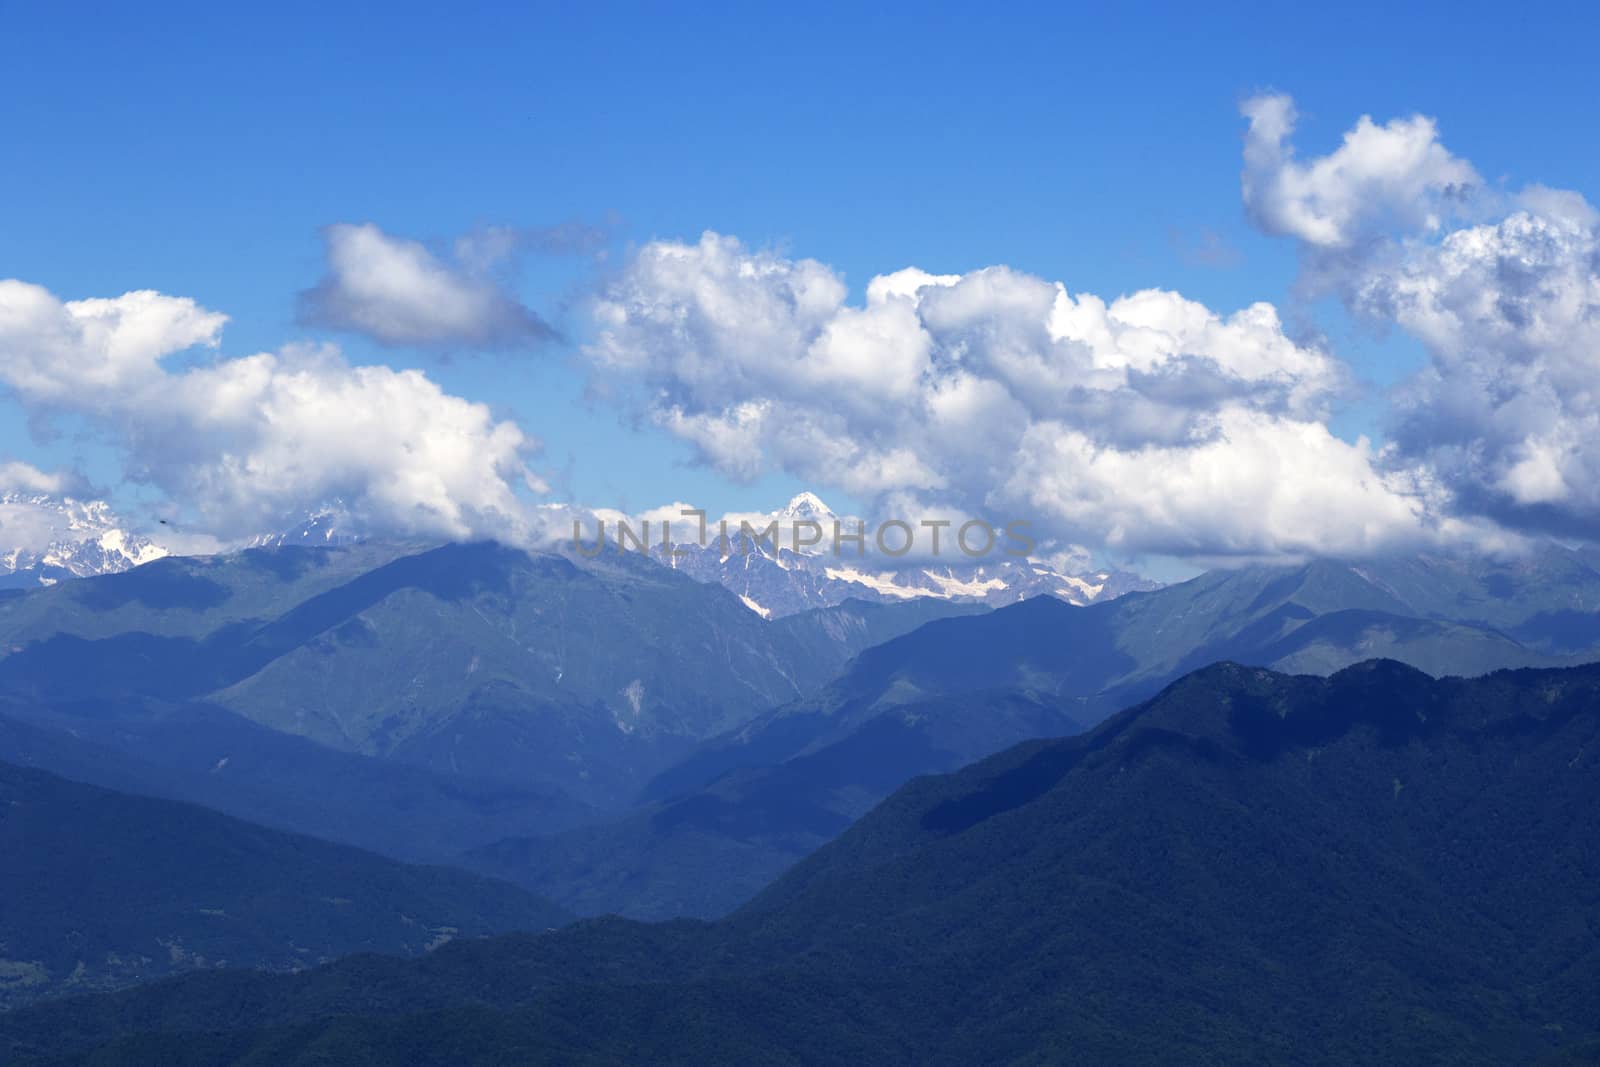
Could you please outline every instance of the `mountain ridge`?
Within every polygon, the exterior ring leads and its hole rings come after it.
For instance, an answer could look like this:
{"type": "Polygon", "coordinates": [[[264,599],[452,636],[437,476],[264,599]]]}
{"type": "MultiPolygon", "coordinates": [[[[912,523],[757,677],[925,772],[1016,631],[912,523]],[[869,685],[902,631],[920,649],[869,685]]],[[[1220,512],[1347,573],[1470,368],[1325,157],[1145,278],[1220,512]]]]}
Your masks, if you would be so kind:
{"type": "Polygon", "coordinates": [[[195,805],[115,792],[0,761],[0,842],[7,860],[0,872],[0,947],[0,1002],[18,1003],[42,995],[116,987],[190,969],[228,965],[294,971],[358,950],[416,954],[452,938],[562,925],[569,917],[560,909],[508,885],[449,868],[408,866],[357,849],[254,825],[195,805]]]}
{"type": "Polygon", "coordinates": [[[837,516],[819,497],[807,490],[796,495],[783,507],[763,514],[727,516],[727,542],[722,541],[722,526],[707,526],[705,544],[692,540],[668,548],[651,542],[650,557],[699,581],[721,585],[733,591],[749,609],[766,618],[777,618],[849,599],[890,602],[923,598],[1001,606],[1046,593],[1081,605],[1158,585],[1138,575],[1110,569],[1069,574],[1032,558],[1006,556],[997,550],[973,559],[949,547],[955,535],[946,531],[943,555],[901,558],[863,549],[859,554],[836,549],[832,540],[836,521],[846,533],[865,527],[859,518],[837,516]],[[814,523],[823,535],[820,543],[809,549],[801,547],[795,524],[814,523]],[[762,536],[770,524],[777,532],[771,539],[762,536]]]}
{"type": "Polygon", "coordinates": [[[729,591],[697,583],[639,556],[577,562],[557,554],[531,554],[491,543],[426,548],[366,541],[345,546],[253,549],[222,557],[164,559],[130,571],[0,599],[0,693],[77,729],[104,732],[151,706],[207,705],[327,747],[417,766],[443,776],[559,790],[586,807],[616,806],[632,794],[636,782],[693,745],[754,711],[813,690],[859,649],[930,618],[977,609],[935,602],[895,605],[844,604],[770,623],[753,616],[729,591]]]}
{"type": "Polygon", "coordinates": [[[1600,667],[1497,672],[1480,679],[1435,680],[1402,665],[1370,660],[1323,679],[1225,663],[1191,674],[1077,739],[1030,741],[950,774],[915,779],[743,909],[715,924],[590,920],[541,938],[516,937],[447,946],[421,962],[352,959],[289,978],[208,975],[0,1015],[0,1041],[16,1053],[182,1056],[189,1042],[219,1063],[266,1055],[283,1064],[406,1054],[412,1063],[493,1062],[509,1050],[572,1062],[743,1060],[914,1063],[1213,1060],[1304,1063],[1525,1062],[1593,1047],[1600,964],[1591,926],[1600,874],[1600,827],[1580,815],[1600,799],[1600,667]]]}
{"type": "MultiPolygon", "coordinates": [[[[1257,567],[1207,574],[1184,583],[1082,607],[1043,596],[978,615],[937,620],[866,649],[817,694],[766,711],[698,749],[645,784],[638,812],[544,840],[510,839],[463,854],[462,863],[554,896],[583,914],[613,911],[643,919],[679,914],[713,917],[738,905],[766,880],[828,840],[870,805],[916,774],[944,772],[1032,737],[1073,733],[1092,726],[1111,711],[1146,699],[1177,678],[1219,660],[1325,675],[1373,656],[1390,656],[1437,675],[1484,672],[1501,667],[1558,666],[1594,659],[1600,650],[1571,653],[1558,640],[1533,648],[1508,636],[1515,618],[1498,618],[1506,629],[1421,617],[1428,604],[1482,603],[1478,590],[1504,572],[1490,568],[1468,588],[1424,587],[1432,601],[1404,601],[1372,580],[1377,566],[1324,560],[1293,567],[1257,567]],[[689,877],[698,864],[717,872],[714,879],[689,877]]],[[[1589,584],[1573,583],[1569,558],[1558,554],[1544,561],[1561,577],[1528,594],[1520,609],[1537,619],[1553,607],[1600,599],[1600,574],[1583,567],[1589,584]]]]}

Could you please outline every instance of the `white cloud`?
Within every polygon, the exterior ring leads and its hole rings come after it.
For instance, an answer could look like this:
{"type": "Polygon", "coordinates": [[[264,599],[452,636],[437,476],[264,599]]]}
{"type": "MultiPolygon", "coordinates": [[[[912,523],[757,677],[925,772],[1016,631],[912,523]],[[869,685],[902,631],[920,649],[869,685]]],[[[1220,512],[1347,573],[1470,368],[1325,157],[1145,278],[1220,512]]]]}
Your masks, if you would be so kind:
{"type": "Polygon", "coordinates": [[[1293,104],[1277,96],[1249,102],[1244,195],[1262,228],[1297,238],[1319,282],[1339,293],[1351,310],[1367,320],[1398,326],[1424,344],[1430,356],[1426,369],[1391,394],[1391,443],[1383,459],[1391,471],[1429,484],[1445,498],[1440,509],[1519,530],[1593,537],[1600,508],[1600,216],[1579,193],[1532,185],[1514,196],[1476,197],[1472,220],[1452,220],[1440,207],[1459,187],[1478,183],[1472,168],[1438,143],[1434,121],[1419,116],[1378,127],[1363,116],[1331,155],[1299,164],[1284,141],[1292,128],[1293,104]],[[1356,236],[1365,244],[1359,255],[1329,255],[1329,249],[1356,236]]]}
{"type": "Polygon", "coordinates": [[[0,281],[0,379],[24,404],[44,414],[68,411],[82,415],[124,451],[130,478],[158,487],[215,532],[233,536],[268,529],[286,513],[338,497],[360,519],[381,530],[448,537],[497,536],[516,539],[524,533],[525,509],[515,486],[538,484],[524,462],[534,443],[512,422],[495,420],[486,406],[447,394],[421,372],[378,366],[351,366],[331,347],[300,347],[169,370],[161,361],[196,344],[215,345],[224,318],[184,300],[153,293],[132,293],[115,299],[63,302],[36,285],[0,281]]]}
{"type": "Polygon", "coordinates": [[[1261,95],[1246,100],[1240,110],[1250,122],[1245,141],[1242,184],[1245,206],[1260,227],[1270,233],[1291,236],[1318,248],[1347,248],[1365,239],[1373,228],[1397,222],[1412,228],[1438,229],[1451,202],[1463,199],[1483,183],[1471,165],[1448,152],[1439,142],[1434,120],[1421,116],[1393,120],[1380,126],[1365,115],[1346,133],[1338,150],[1307,163],[1298,162],[1288,140],[1299,119],[1292,100],[1286,95],[1261,95]]]}
{"type": "Polygon", "coordinates": [[[696,243],[652,242],[606,282],[594,308],[598,334],[585,352],[612,394],[630,398],[662,426],[695,446],[703,460],[733,477],[749,480],[774,465],[811,482],[843,489],[885,514],[910,507],[1036,520],[1040,537],[1123,549],[1217,555],[1356,551],[1438,535],[1410,486],[1380,476],[1368,445],[1341,442],[1324,427],[1325,411],[1344,383],[1343,367],[1325,352],[1288,338],[1274,308],[1261,303],[1224,316],[1175,293],[1151,289],[1110,301],[1004,267],[937,277],[912,268],[871,280],[864,305],[850,305],[843,279],[821,263],[747,249],[734,238],[707,233],[696,243]]]}
{"type": "Polygon", "coordinates": [[[78,490],[80,484],[79,479],[67,472],[46,472],[30,464],[19,461],[0,462],[0,495],[11,494],[37,494],[60,495],[78,490]]]}
{"type": "Polygon", "coordinates": [[[130,292],[114,299],[88,299],[63,304],[45,289],[16,280],[0,280],[0,359],[5,383],[27,402],[79,407],[113,404],[128,390],[142,388],[163,375],[158,361],[165,355],[198,345],[215,346],[227,316],[201,308],[193,300],[147,291],[130,292]]]}
{"type": "Polygon", "coordinates": [[[399,239],[370,224],[334,224],[324,230],[328,272],[318,286],[301,294],[301,318],[305,322],[361,333],[387,345],[499,348],[520,346],[551,338],[552,329],[493,278],[493,267],[511,253],[516,235],[506,230],[482,231],[456,241],[456,264],[447,263],[418,242],[399,239]]]}
{"type": "Polygon", "coordinates": [[[1363,555],[1427,539],[1425,500],[1407,494],[1375,472],[1369,444],[1343,442],[1320,423],[1286,419],[1234,406],[1219,413],[1219,434],[1204,443],[1127,451],[1096,447],[1085,434],[1051,422],[1032,425],[1019,452],[1019,465],[1007,490],[1053,519],[1052,527],[1075,541],[1121,549],[1153,550],[1181,556],[1363,555]]]}
{"type": "Polygon", "coordinates": [[[1455,231],[1437,244],[1411,247],[1396,262],[1366,271],[1353,284],[1352,303],[1363,312],[1395,322],[1427,345],[1431,364],[1396,397],[1396,440],[1406,454],[1429,465],[1461,497],[1463,506],[1519,526],[1585,533],[1600,513],[1600,231],[1577,218],[1519,211],[1498,222],[1455,231]]]}

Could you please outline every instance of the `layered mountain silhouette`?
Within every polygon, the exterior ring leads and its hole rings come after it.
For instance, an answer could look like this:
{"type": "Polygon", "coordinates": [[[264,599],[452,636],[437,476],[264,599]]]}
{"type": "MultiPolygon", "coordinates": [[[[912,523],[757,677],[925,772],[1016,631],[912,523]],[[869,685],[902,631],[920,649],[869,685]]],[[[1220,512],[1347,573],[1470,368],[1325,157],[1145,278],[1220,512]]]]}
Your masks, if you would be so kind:
{"type": "Polygon", "coordinates": [[[981,615],[937,621],[865,651],[819,693],[761,714],[657,777],[644,791],[645,807],[623,819],[554,836],[512,838],[468,853],[462,862],[549,894],[584,914],[614,912],[640,918],[724,914],[913,776],[948,771],[1028,738],[1078,732],[1202,665],[1230,660],[1294,672],[1325,674],[1378,654],[1403,661],[1434,675],[1476,675],[1496,668],[1569,663],[1589,659],[1600,600],[1600,577],[1581,554],[1555,548],[1523,561],[1394,560],[1354,564],[1333,561],[1212,572],[1188,582],[1082,607],[1043,597],[981,615]]]}
{"type": "MultiPolygon", "coordinates": [[[[644,781],[703,740],[747,720],[752,714],[816,690],[856,652],[932,618],[977,609],[939,602],[892,605],[847,604],[768,624],[720,587],[703,585],[635,555],[585,563],[482,543],[432,548],[369,542],[321,549],[278,547],[207,559],[173,559],[0,600],[0,691],[17,713],[115,747],[124,725],[203,706],[322,746],[479,784],[564,794],[580,806],[615,807],[644,781]]],[[[236,746],[218,743],[211,760],[234,758],[236,746]]]]}
{"type": "Polygon", "coordinates": [[[869,604],[855,601],[766,621],[718,585],[697,582],[634,553],[589,560],[481,544],[437,547],[369,541],[318,548],[280,546],[207,559],[162,559],[133,570],[0,597],[0,757],[113,788],[202,803],[240,818],[372,849],[409,861],[452,862],[513,881],[578,912],[653,918],[724,915],[916,775],[947,772],[1029,738],[1077,733],[1195,668],[1220,660],[1324,674],[1371,656],[1390,656],[1437,676],[1586,661],[1600,638],[1600,579],[1593,556],[1556,547],[1516,561],[1419,558],[1236,569],[1080,607],[1044,596],[996,610],[933,598],[869,604]]]}
{"type": "Polygon", "coordinates": [[[0,1016],[0,1039],[12,1057],[131,1063],[338,1062],[487,1063],[541,1058],[575,1063],[656,1062],[974,1063],[1085,1062],[1505,1063],[1582,1061],[1600,1039],[1593,1007],[1600,992],[1600,823],[1590,817],[1600,799],[1600,668],[1503,671],[1478,679],[1436,679],[1393,661],[1367,661],[1320,679],[1225,662],[1193,673],[1077,738],[1027,742],[952,774],[916,778],[734,915],[713,924],[593,920],[545,935],[449,944],[419,962],[360,956],[296,975],[198,974],[114,994],[45,1003],[0,1016]]]}
{"type": "Polygon", "coordinates": [[[1436,676],[1478,674],[1505,667],[1556,664],[1600,650],[1591,638],[1600,619],[1600,574],[1582,555],[1553,547],[1535,558],[1506,564],[1400,559],[1357,564],[1322,560],[1295,567],[1259,567],[1214,571],[1184,583],[1083,607],[1041,597],[978,617],[937,622],[867,650],[817,696],[785,704],[740,727],[653,782],[646,795],[661,796],[695,786],[732,767],[765,764],[838,737],[885,711],[930,699],[1011,690],[1058,703],[1073,719],[1089,725],[1193,669],[1225,659],[1297,672],[1328,673],[1374,655],[1388,656],[1436,676]]]}
{"type": "Polygon", "coordinates": [[[464,849],[488,844],[508,835],[546,833],[596,818],[596,810],[548,787],[484,781],[332,749],[260,725],[205,704],[165,707],[147,702],[116,705],[105,718],[0,700],[0,759],[116,790],[196,803],[249,821],[374,850],[411,862],[441,862],[464,849]]]}
{"type": "Polygon", "coordinates": [[[563,925],[569,917],[562,910],[507,884],[440,867],[407,866],[370,853],[253,825],[191,805],[118,793],[0,762],[0,964],[0,1007],[52,994],[110,988],[190,970],[224,967],[295,971],[357,951],[415,955],[451,939],[563,925]]]}

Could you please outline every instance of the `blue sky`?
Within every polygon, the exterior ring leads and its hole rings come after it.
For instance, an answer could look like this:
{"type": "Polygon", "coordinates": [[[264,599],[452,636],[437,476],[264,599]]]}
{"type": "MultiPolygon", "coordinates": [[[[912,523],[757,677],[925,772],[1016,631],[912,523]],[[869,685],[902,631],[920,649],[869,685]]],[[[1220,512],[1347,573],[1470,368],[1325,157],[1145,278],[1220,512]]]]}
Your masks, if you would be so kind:
{"type": "MultiPolygon", "coordinates": [[[[70,300],[147,288],[189,297],[230,317],[219,352],[239,356],[302,338],[338,340],[350,361],[421,367],[449,391],[488,403],[545,443],[536,467],[562,492],[590,504],[636,507],[687,498],[714,509],[766,508],[801,486],[802,477],[778,470],[742,485],[700,464],[688,445],[584,394],[589,372],[576,352],[593,328],[584,310],[597,274],[654,238],[692,240],[708,229],[832,266],[860,297],[868,278],[911,265],[953,275],[996,263],[1107,297],[1158,285],[1225,312],[1265,299],[1296,321],[1297,246],[1249,225],[1240,201],[1241,100],[1266,89],[1292,93],[1302,118],[1294,140],[1304,157],[1329,152],[1358,116],[1433,115],[1451,152],[1472,162],[1487,182],[1542,183],[1595,196],[1593,16],[1581,7],[1477,5],[1093,5],[1008,5],[1003,16],[964,6],[590,5],[534,6],[274,5],[247,13],[223,5],[89,6],[5,4],[0,64],[0,277],[18,277],[70,300]],[[367,221],[400,238],[442,242],[480,225],[604,227],[608,258],[535,254],[522,261],[514,292],[565,337],[527,351],[410,350],[296,322],[296,297],[324,273],[322,227],[367,221]]],[[[1386,388],[1423,364],[1422,348],[1406,335],[1356,326],[1332,299],[1311,310],[1334,352],[1360,377],[1386,388]]],[[[0,453],[45,467],[77,463],[100,485],[119,492],[122,454],[73,435],[74,417],[56,418],[57,439],[41,441],[16,402],[6,404],[0,453]]],[[[1331,424],[1345,437],[1381,429],[1371,399],[1342,399],[1331,424]]]]}

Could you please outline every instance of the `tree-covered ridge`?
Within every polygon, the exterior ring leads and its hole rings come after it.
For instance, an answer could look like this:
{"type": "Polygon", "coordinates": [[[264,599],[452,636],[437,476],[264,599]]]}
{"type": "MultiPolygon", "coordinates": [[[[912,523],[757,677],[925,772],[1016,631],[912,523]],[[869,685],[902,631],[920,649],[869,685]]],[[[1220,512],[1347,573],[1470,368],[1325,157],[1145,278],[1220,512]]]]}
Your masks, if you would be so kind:
{"type": "Polygon", "coordinates": [[[962,1062],[1499,1063],[1582,1056],[1600,1036],[1593,1008],[1600,990],[1600,668],[1508,671],[1473,680],[1437,680],[1393,662],[1368,661],[1323,680],[1224,663],[1198,671],[1081,737],[1026,743],[953,774],[916,779],[733,916],[715,924],[588,921],[549,935],[450,945],[417,962],[361,957],[290,977],[220,973],[0,1016],[0,1034],[13,1053],[71,1054],[110,1042],[99,1062],[503,1062],[543,1057],[573,1062],[962,1062]]]}
{"type": "Polygon", "coordinates": [[[1292,673],[1326,673],[1382,655],[1436,675],[1475,675],[1504,667],[1561,666],[1592,659],[1600,625],[1600,577],[1593,556],[1552,546],[1526,559],[1499,561],[1424,557],[1249,567],[1208,573],[1186,582],[1080,607],[1044,596],[976,616],[936,620],[867,648],[816,694],[781,705],[710,741],[656,777],[645,790],[646,806],[621,818],[556,835],[519,835],[464,853],[459,862],[524,885],[583,914],[619,913],[635,918],[720,917],[916,775],[944,773],[1032,738],[1074,734],[1204,665],[1226,659],[1292,673]]]}
{"type": "Polygon", "coordinates": [[[510,885],[447,868],[404,865],[360,850],[261,827],[187,804],[117,793],[0,762],[0,1005],[13,1005],[48,995],[114,988],[189,970],[227,967],[298,971],[356,951],[416,955],[456,938],[560,926],[570,918],[562,910],[510,885]]]}

